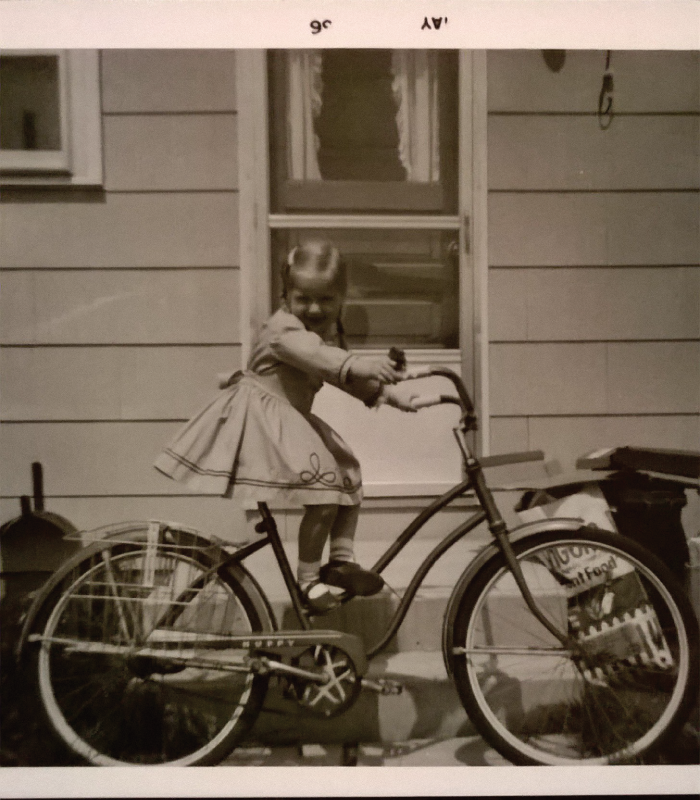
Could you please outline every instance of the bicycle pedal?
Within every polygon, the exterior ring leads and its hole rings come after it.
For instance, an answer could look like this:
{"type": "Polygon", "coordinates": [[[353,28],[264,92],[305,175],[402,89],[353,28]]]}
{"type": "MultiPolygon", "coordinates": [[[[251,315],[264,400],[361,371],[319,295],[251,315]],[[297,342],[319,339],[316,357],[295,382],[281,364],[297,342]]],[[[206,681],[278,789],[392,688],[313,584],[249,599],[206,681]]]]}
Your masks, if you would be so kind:
{"type": "Polygon", "coordinates": [[[368,689],[382,695],[398,695],[402,693],[403,689],[403,685],[397,681],[384,678],[374,680],[367,678],[362,678],[361,682],[363,689],[368,689]]]}

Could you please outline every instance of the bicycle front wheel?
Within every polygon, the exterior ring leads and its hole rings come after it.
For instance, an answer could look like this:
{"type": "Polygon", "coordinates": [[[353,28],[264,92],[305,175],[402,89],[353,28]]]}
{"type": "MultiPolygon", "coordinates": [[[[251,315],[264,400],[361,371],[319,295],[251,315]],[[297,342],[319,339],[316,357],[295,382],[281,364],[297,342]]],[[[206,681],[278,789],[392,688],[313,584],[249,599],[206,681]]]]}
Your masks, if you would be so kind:
{"type": "Polygon", "coordinates": [[[515,555],[539,609],[562,637],[555,636],[529,610],[501,554],[491,557],[469,583],[454,608],[447,654],[460,697],[470,718],[489,745],[516,764],[595,764],[642,763],[686,721],[698,692],[698,627],[691,605],[669,571],[656,558],[629,540],[607,532],[585,529],[577,533],[558,531],[536,534],[513,544],[515,555]]]}
{"type": "Polygon", "coordinates": [[[228,754],[248,730],[260,709],[266,689],[266,679],[250,671],[246,651],[227,644],[227,637],[271,628],[245,584],[245,570],[218,568],[222,551],[190,532],[171,528],[161,529],[155,539],[144,525],[92,548],[88,556],[68,572],[46,604],[39,630],[40,644],[35,656],[40,696],[50,726],[74,754],[94,765],[155,764],[215,764],[228,754]]]}

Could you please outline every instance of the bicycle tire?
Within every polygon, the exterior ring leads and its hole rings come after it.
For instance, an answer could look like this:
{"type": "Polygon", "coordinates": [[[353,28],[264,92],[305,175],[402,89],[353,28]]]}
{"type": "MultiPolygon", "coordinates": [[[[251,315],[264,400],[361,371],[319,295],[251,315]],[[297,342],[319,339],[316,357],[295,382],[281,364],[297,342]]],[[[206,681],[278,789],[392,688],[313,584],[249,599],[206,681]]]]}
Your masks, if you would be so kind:
{"type": "Polygon", "coordinates": [[[211,649],[212,637],[274,630],[274,622],[252,576],[240,565],[217,568],[226,552],[187,529],[165,526],[155,543],[146,522],[122,529],[117,537],[89,546],[83,559],[74,560],[40,609],[33,631],[40,631],[40,642],[32,656],[43,712],[50,727],[73,755],[92,765],[135,765],[140,764],[213,765],[225,758],[247,733],[259,713],[267,688],[267,678],[245,668],[246,650],[211,649]],[[227,672],[232,664],[242,671],[227,672]]]}
{"type": "Polygon", "coordinates": [[[657,751],[687,720],[699,692],[698,623],[688,598],[664,564],[640,546],[615,534],[586,528],[579,531],[541,531],[511,545],[539,607],[562,633],[574,636],[575,644],[566,648],[535,617],[527,607],[500,552],[491,557],[463,587],[446,622],[446,658],[464,708],[480,734],[499,753],[517,765],[544,765],[648,763],[657,751]],[[560,562],[579,557],[577,569],[560,562]]]}

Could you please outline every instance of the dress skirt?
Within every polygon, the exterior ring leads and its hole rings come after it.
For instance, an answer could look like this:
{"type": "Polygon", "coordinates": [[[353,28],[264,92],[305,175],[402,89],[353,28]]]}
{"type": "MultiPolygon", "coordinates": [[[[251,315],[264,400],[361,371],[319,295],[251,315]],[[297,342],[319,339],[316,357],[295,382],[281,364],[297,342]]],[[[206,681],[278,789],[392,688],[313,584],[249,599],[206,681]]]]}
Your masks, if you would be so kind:
{"type": "Polygon", "coordinates": [[[323,504],[356,505],[362,500],[360,465],[350,449],[333,429],[313,414],[302,414],[285,399],[268,391],[253,376],[243,375],[221,392],[183,427],[153,465],[164,474],[184,484],[193,492],[260,501],[279,501],[295,505],[316,505],[323,504]]]}

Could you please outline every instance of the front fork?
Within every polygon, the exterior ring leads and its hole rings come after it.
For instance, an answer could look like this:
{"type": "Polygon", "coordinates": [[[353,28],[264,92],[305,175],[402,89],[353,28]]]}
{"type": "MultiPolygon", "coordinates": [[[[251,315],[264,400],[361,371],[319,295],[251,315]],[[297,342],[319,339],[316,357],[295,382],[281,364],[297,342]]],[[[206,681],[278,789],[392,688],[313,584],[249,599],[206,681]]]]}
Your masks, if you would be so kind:
{"type": "Polygon", "coordinates": [[[481,465],[471,452],[468,445],[466,435],[467,431],[466,426],[462,425],[453,430],[463,456],[467,475],[487,518],[489,529],[505,559],[527,606],[537,620],[566,648],[576,647],[576,641],[558,629],[540,610],[525,579],[521,566],[516,558],[507,534],[507,526],[486,483],[481,465]]]}

